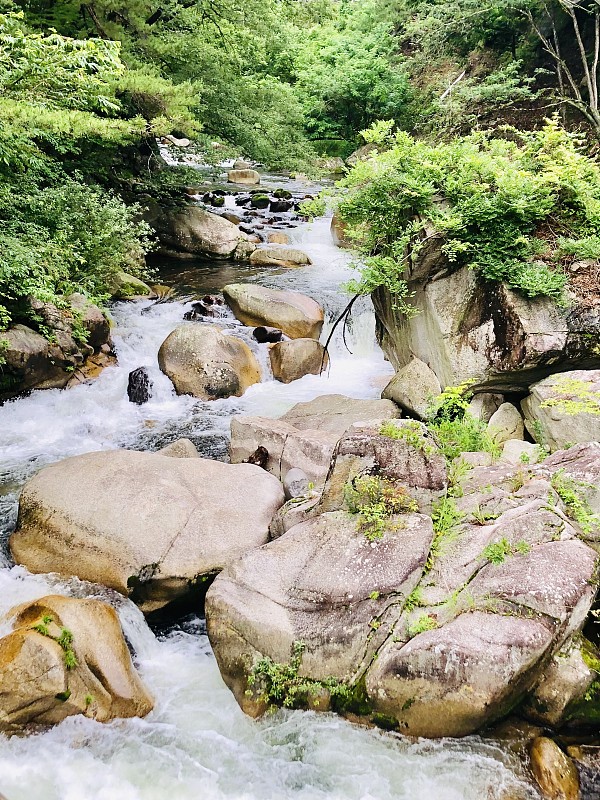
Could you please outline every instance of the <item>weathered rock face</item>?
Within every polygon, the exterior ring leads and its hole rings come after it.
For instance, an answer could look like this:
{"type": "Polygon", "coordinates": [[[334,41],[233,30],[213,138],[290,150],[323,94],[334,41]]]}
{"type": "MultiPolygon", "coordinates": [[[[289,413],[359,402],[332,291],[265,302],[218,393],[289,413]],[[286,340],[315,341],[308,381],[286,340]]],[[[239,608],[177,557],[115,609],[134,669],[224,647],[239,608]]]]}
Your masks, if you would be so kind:
{"type": "Polygon", "coordinates": [[[333,241],[337,247],[351,249],[353,244],[347,234],[347,226],[341,219],[337,213],[334,214],[331,220],[330,229],[333,241]]]}
{"type": "Polygon", "coordinates": [[[434,441],[428,436],[425,426],[411,420],[390,420],[384,428],[380,422],[360,423],[353,424],[340,439],[334,453],[335,459],[330,469],[319,508],[323,511],[333,511],[344,507],[346,486],[359,477],[366,475],[375,475],[389,481],[398,482],[409,491],[410,497],[417,501],[420,511],[430,513],[434,502],[444,494],[447,487],[447,478],[445,461],[434,441]]]}
{"type": "Polygon", "coordinates": [[[104,722],[120,717],[144,716],[152,710],[153,700],[134,669],[116,612],[104,602],[88,599],[82,600],[56,596],[47,596],[35,602],[11,609],[8,616],[14,619],[14,631],[0,639],[0,729],[14,731],[27,724],[55,724],[72,715],[81,714],[104,722]]]}
{"type": "Polygon", "coordinates": [[[148,452],[114,451],[75,456],[43,469],[27,483],[21,495],[18,526],[10,540],[14,560],[36,573],[56,572],[103,584],[131,597],[146,613],[199,592],[204,581],[244,552],[267,542],[270,520],[285,500],[280,482],[255,465],[231,465],[199,458],[175,458],[148,452]],[[89,486],[94,500],[87,503],[81,501],[81,485],[89,486]]]}
{"type": "Polygon", "coordinates": [[[258,248],[250,255],[250,262],[255,265],[274,266],[295,267],[311,265],[312,261],[310,257],[302,251],[294,248],[279,246],[272,246],[267,248],[258,248]]]}
{"type": "Polygon", "coordinates": [[[551,299],[540,298],[528,300],[503,284],[486,284],[468,266],[453,271],[441,252],[443,238],[430,233],[422,248],[410,261],[405,276],[414,295],[412,302],[421,313],[409,320],[393,308],[393,299],[385,289],[378,289],[373,296],[378,322],[378,337],[386,354],[397,369],[406,366],[414,355],[430,366],[443,386],[457,385],[467,380],[474,380],[474,388],[505,392],[521,390],[552,373],[575,367],[600,368],[600,358],[596,346],[600,333],[600,317],[587,310],[578,308],[562,309],[551,299]]]}
{"type": "MultiPolygon", "coordinates": [[[[89,357],[101,356],[101,349],[110,350],[110,329],[108,321],[99,308],[90,303],[83,295],[75,294],[70,297],[71,309],[58,309],[55,305],[31,299],[30,305],[42,322],[54,334],[52,343],[26,325],[16,325],[0,335],[6,346],[2,353],[5,360],[0,377],[0,401],[32,389],[64,388],[71,380],[75,372],[83,369],[89,357]],[[76,323],[82,325],[89,337],[86,343],[75,339],[73,332],[76,323]]],[[[97,374],[101,372],[102,364],[99,358],[97,374]]]]}
{"type": "Polygon", "coordinates": [[[210,325],[183,325],[174,330],[162,344],[158,356],[159,367],[172,381],[178,394],[187,394],[206,400],[211,400],[241,395],[253,384],[260,382],[261,377],[259,364],[251,350],[245,343],[233,336],[224,335],[219,327],[210,325]]]}
{"type": "Polygon", "coordinates": [[[249,168],[234,168],[228,172],[228,182],[244,185],[256,185],[260,184],[260,174],[256,170],[249,168]]]}
{"type": "Polygon", "coordinates": [[[402,410],[422,420],[426,418],[431,402],[441,393],[442,389],[436,375],[425,363],[415,358],[404,367],[400,369],[385,388],[382,394],[383,399],[393,400],[402,410]]]}
{"type": "Polygon", "coordinates": [[[291,239],[289,235],[285,233],[281,232],[274,232],[268,234],[267,239],[268,244],[291,245],[291,239]]]}
{"type": "Polygon", "coordinates": [[[138,405],[146,404],[152,395],[152,383],[147,368],[142,366],[130,372],[128,379],[127,393],[129,401],[138,405]]]}
{"type": "Polygon", "coordinates": [[[350,681],[362,664],[369,662],[376,650],[378,638],[370,623],[383,617],[387,608],[392,608],[408,596],[417,584],[433,538],[431,520],[415,513],[404,520],[401,533],[390,532],[373,547],[357,529],[355,519],[344,511],[324,515],[298,526],[276,541],[251,553],[231,566],[217,579],[207,594],[206,604],[208,631],[222,675],[243,708],[249,710],[246,678],[260,653],[277,662],[288,662],[295,642],[302,641],[306,646],[301,674],[320,681],[332,677],[350,681]]]}
{"type": "Polygon", "coordinates": [[[335,434],[339,437],[355,423],[376,419],[381,420],[400,418],[401,413],[398,407],[390,400],[360,400],[340,395],[322,395],[309,402],[298,403],[282,416],[281,420],[300,430],[319,430],[335,434]]]}
{"type": "Polygon", "coordinates": [[[552,450],[567,448],[575,444],[600,440],[600,369],[595,370],[578,370],[552,375],[531,387],[529,396],[522,401],[522,407],[528,429],[535,439],[552,450]]]}
{"type": "Polygon", "coordinates": [[[192,258],[202,255],[217,258],[227,258],[234,257],[240,241],[249,244],[247,235],[241,232],[238,227],[224,218],[195,205],[189,205],[170,213],[163,212],[152,223],[157,231],[161,242],[169,255],[182,258],[192,258]]]}
{"type": "Polygon", "coordinates": [[[299,379],[309,374],[316,375],[320,374],[322,370],[326,368],[329,362],[329,358],[323,346],[313,339],[297,339],[290,341],[275,343],[269,352],[271,368],[275,379],[287,384],[299,379]]]}
{"type": "Polygon", "coordinates": [[[230,451],[231,463],[245,463],[259,447],[264,447],[269,455],[265,468],[282,481],[290,469],[298,468],[304,471],[310,481],[321,487],[324,483],[338,436],[324,431],[314,430],[299,430],[281,420],[246,416],[232,418],[230,451]]]}
{"type": "MultiPolygon", "coordinates": [[[[435,513],[436,535],[429,515],[408,512],[385,517],[380,536],[365,537],[362,519],[343,510],[342,488],[357,485],[352,475],[367,475],[407,487],[411,496],[426,485],[430,492],[445,485],[445,472],[436,463],[435,447],[415,421],[394,421],[388,424],[406,432],[384,438],[377,426],[355,426],[339,441],[322,497],[286,503],[272,527],[278,539],[232,563],[217,579],[207,595],[208,631],[223,677],[246,712],[260,714],[269,702],[351,713],[415,737],[463,736],[474,732],[518,708],[549,725],[580,721],[582,698],[599,675],[590,659],[584,660],[573,651],[595,596],[598,555],[585,541],[595,539],[589,529],[568,517],[569,510],[547,478],[561,469],[600,482],[600,444],[582,445],[530,467],[503,463],[469,469],[435,513]],[[284,687],[276,685],[263,660],[290,665],[290,682],[284,687]],[[298,524],[285,526],[288,514],[298,524]]],[[[592,712],[598,714],[598,699],[591,699],[592,712]]]]}
{"type": "Polygon", "coordinates": [[[223,289],[224,298],[238,320],[248,326],[269,326],[278,328],[291,338],[310,338],[318,340],[323,326],[324,314],[322,307],[310,297],[296,292],[270,289],[252,284],[230,284],[223,289]]]}

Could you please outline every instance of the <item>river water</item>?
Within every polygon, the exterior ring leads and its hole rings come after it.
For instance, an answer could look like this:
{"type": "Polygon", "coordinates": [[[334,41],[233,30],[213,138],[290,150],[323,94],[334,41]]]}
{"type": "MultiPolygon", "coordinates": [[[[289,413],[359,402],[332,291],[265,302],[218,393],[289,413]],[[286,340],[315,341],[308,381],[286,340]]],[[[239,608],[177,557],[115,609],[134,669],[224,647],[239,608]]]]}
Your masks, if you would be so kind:
{"type": "MultiPolygon", "coordinates": [[[[221,264],[161,265],[159,280],[175,289],[169,302],[119,303],[111,311],[119,366],[107,368],[95,382],[66,391],[43,391],[0,406],[0,531],[4,547],[0,559],[0,615],[18,603],[52,592],[104,598],[116,606],[141,675],[156,698],[155,710],[145,719],[116,721],[106,725],[76,716],[45,732],[21,737],[0,737],[0,791],[9,800],[281,800],[513,800],[538,797],[526,781],[519,758],[497,741],[475,737],[460,740],[418,741],[359,727],[327,713],[280,711],[257,722],[246,718],[221,680],[201,619],[191,616],[169,629],[153,633],[134,604],[98,586],[48,576],[33,576],[10,562],[5,542],[15,523],[19,486],[43,465],[74,454],[119,447],[154,450],[181,436],[190,437],[206,457],[226,460],[230,416],[239,412],[277,417],[297,402],[334,392],[360,398],[377,397],[392,371],[375,342],[373,312],[367,300],[357,308],[347,338],[352,353],[347,352],[339,336],[333,343],[331,369],[323,376],[308,376],[287,386],[269,380],[265,348],[252,344],[268,376],[241,398],[205,403],[175,395],[169,381],[158,369],[155,356],[162,341],[181,321],[191,299],[235,281],[256,281],[265,285],[304,291],[324,304],[328,318],[323,336],[348,299],[340,287],[352,274],[348,255],[334,247],[329,234],[329,220],[321,219],[291,231],[295,243],[311,255],[314,266],[291,270],[257,270],[247,265],[221,264]],[[127,402],[127,373],[142,365],[148,366],[154,386],[153,398],[141,408],[127,402]]],[[[93,504],[94,485],[81,485],[81,502],[93,504]]],[[[250,343],[249,330],[238,326],[238,333],[250,343]]]]}

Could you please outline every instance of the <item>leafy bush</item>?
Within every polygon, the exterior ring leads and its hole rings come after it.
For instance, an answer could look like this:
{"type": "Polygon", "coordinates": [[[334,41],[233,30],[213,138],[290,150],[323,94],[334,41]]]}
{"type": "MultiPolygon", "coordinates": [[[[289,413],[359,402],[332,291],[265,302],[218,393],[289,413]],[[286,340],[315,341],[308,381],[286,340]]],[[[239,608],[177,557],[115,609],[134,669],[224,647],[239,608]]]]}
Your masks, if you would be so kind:
{"type": "Polygon", "coordinates": [[[366,258],[361,280],[355,289],[367,294],[380,285],[402,299],[407,296],[404,282],[406,254],[419,245],[424,222],[444,235],[443,251],[450,266],[468,265],[488,281],[503,281],[529,298],[545,295],[561,301],[567,278],[564,266],[569,260],[567,253],[595,252],[600,232],[600,170],[595,160],[582,155],[577,138],[563,130],[555,117],[541,131],[477,133],[438,145],[415,140],[403,131],[390,138],[390,150],[358,164],[340,184],[344,191],[338,211],[366,258]]]}
{"type": "Polygon", "coordinates": [[[35,320],[29,305],[29,297],[62,305],[62,296],[81,291],[94,301],[101,302],[106,299],[115,275],[120,269],[138,275],[143,275],[143,256],[148,246],[149,227],[135,220],[140,210],[136,207],[127,207],[117,198],[73,180],[69,180],[55,188],[34,190],[20,198],[15,198],[11,192],[0,191],[0,219],[4,218],[0,235],[0,330],[7,327],[12,320],[23,321],[35,320]]]}

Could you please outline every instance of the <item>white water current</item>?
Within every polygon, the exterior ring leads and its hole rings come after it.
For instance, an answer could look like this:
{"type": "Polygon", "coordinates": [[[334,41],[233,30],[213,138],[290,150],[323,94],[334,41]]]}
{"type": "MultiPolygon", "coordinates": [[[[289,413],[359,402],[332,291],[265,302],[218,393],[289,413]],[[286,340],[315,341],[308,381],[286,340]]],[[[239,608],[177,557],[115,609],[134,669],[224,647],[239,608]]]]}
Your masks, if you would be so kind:
{"type": "MultiPolygon", "coordinates": [[[[363,728],[329,714],[281,711],[256,722],[245,717],[221,679],[200,619],[191,617],[156,638],[133,603],[99,587],[49,576],[31,576],[23,568],[11,566],[6,550],[0,565],[0,615],[18,603],[52,592],[104,598],[116,605],[139,670],[156,699],[155,710],[145,719],[124,720],[105,725],[76,716],[43,733],[0,738],[0,792],[9,800],[322,800],[513,800],[538,797],[525,780],[518,758],[496,741],[473,737],[461,740],[417,741],[363,728]]],[[[351,276],[348,255],[333,247],[327,219],[294,230],[294,241],[312,256],[314,265],[303,269],[258,272],[242,266],[182,266],[176,281],[180,298],[159,304],[146,301],[118,304],[111,310],[119,365],[106,369],[96,381],[67,391],[38,391],[0,407],[0,531],[6,537],[14,525],[19,487],[43,465],[74,454],[119,447],[155,448],[186,435],[209,457],[226,459],[229,419],[234,412],[278,416],[297,402],[332,393],[376,398],[392,372],[375,343],[373,314],[367,301],[356,312],[347,339],[353,354],[347,353],[339,336],[333,344],[331,368],[326,376],[308,376],[287,386],[268,380],[251,388],[243,398],[206,403],[175,395],[169,380],[159,372],[155,358],[161,342],[181,321],[186,305],[186,286],[200,296],[233,281],[254,280],[267,285],[304,291],[324,304],[331,320],[349,299],[338,287],[351,276]],[[153,399],[140,408],[127,401],[127,373],[143,364],[149,368],[154,387],[153,399]]],[[[81,503],[94,503],[94,485],[81,485],[81,503]]],[[[248,342],[250,331],[237,327],[248,342]]],[[[0,635],[7,632],[7,624],[0,623],[0,635]]],[[[266,367],[265,349],[258,356],[266,367]]]]}

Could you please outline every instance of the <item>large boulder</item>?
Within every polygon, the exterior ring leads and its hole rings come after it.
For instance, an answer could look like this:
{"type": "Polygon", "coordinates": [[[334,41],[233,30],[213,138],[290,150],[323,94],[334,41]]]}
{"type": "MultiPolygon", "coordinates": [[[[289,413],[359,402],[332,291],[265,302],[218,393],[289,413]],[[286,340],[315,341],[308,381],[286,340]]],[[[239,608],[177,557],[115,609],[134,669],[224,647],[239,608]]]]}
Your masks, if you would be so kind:
{"type": "Polygon", "coordinates": [[[51,335],[47,338],[29,327],[19,324],[0,334],[1,354],[4,361],[0,376],[0,401],[32,389],[66,388],[75,373],[86,369],[87,359],[95,358],[98,364],[91,364],[86,377],[95,377],[110,360],[104,359],[105,351],[110,352],[110,326],[102,311],[79,293],[69,297],[69,306],[59,308],[50,302],[44,302],[31,298],[29,304],[39,321],[41,329],[49,331],[51,335]],[[79,332],[82,327],[88,339],[83,342],[79,332]]]}
{"type": "Polygon", "coordinates": [[[516,407],[510,403],[506,402],[501,405],[490,418],[488,425],[488,431],[492,439],[499,445],[501,445],[510,440],[517,439],[523,439],[524,433],[524,424],[522,416],[516,407]]]}
{"type": "Polygon", "coordinates": [[[329,358],[323,346],[313,339],[304,339],[304,338],[276,343],[270,348],[269,355],[272,372],[275,379],[287,384],[299,379],[307,375],[318,375],[328,366],[329,358]]]}
{"type": "Polygon", "coordinates": [[[486,282],[467,266],[455,269],[443,253],[444,236],[432,230],[423,230],[422,238],[407,259],[405,274],[413,304],[419,313],[409,319],[395,308],[394,298],[385,287],[377,289],[373,295],[378,324],[378,337],[386,354],[396,369],[401,369],[415,356],[429,365],[443,386],[453,386],[471,380],[474,389],[505,392],[520,391],[553,373],[567,369],[600,367],[600,355],[596,346],[600,333],[600,315],[575,305],[565,309],[549,298],[528,299],[504,284],[486,282]]]}
{"type": "Polygon", "coordinates": [[[382,394],[383,399],[393,400],[403,411],[422,420],[426,419],[433,400],[440,394],[442,390],[438,379],[433,371],[424,363],[415,357],[404,367],[398,371],[384,390],[382,394]]]}
{"type": "Polygon", "coordinates": [[[305,253],[298,249],[282,246],[274,246],[255,249],[250,258],[250,262],[255,265],[266,266],[275,266],[294,267],[312,265],[312,259],[305,253]]]}
{"type": "Polygon", "coordinates": [[[232,563],[216,580],[207,596],[208,631],[222,674],[244,710],[257,715],[272,705],[340,711],[412,736],[440,737],[470,735],[520,707],[548,725],[582,721],[582,702],[589,719],[598,719],[598,698],[588,689],[598,677],[597,658],[574,653],[595,596],[598,555],[585,541],[590,535],[579,508],[552,477],[568,469],[596,484],[600,483],[600,444],[580,446],[524,470],[523,465],[500,464],[457,471],[451,493],[437,501],[432,515],[414,512],[414,505],[394,506],[400,487],[427,509],[426,488],[431,496],[445,487],[445,473],[435,446],[419,422],[394,420],[383,425],[358,425],[348,431],[337,445],[322,497],[290,500],[284,507],[297,524],[286,526],[283,516],[272,527],[276,540],[232,563]]]}
{"type": "Polygon", "coordinates": [[[172,380],[177,394],[188,394],[204,400],[212,400],[241,395],[252,385],[261,381],[260,365],[249,347],[235,336],[224,335],[220,327],[209,325],[182,325],[175,329],[161,345],[158,355],[160,369],[172,380]]]}
{"type": "Polygon", "coordinates": [[[324,320],[323,308],[312,298],[297,292],[271,289],[253,284],[229,284],[223,288],[224,297],[237,319],[249,326],[266,326],[279,328],[292,339],[301,338],[319,339],[324,320]]]}
{"type": "Polygon", "coordinates": [[[76,599],[59,596],[47,596],[35,601],[12,609],[7,616],[13,620],[13,631],[0,639],[0,729],[14,731],[28,724],[55,724],[72,715],[80,714],[104,722],[120,717],[144,716],[152,710],[153,700],[134,669],[116,612],[108,604],[92,599],[76,599]]]}
{"type": "Polygon", "coordinates": [[[259,185],[261,180],[259,172],[249,167],[237,168],[236,169],[234,164],[234,169],[230,170],[227,177],[228,182],[243,185],[259,185]]]}
{"type": "Polygon", "coordinates": [[[362,663],[368,663],[375,655],[379,641],[375,621],[385,619],[386,614],[410,595],[419,581],[433,538],[431,520],[419,514],[390,520],[388,530],[379,541],[371,544],[359,530],[354,517],[344,512],[323,515],[296,527],[278,540],[245,556],[220,575],[207,593],[206,606],[208,632],[223,678],[244,710],[253,712],[253,700],[246,693],[253,666],[264,657],[276,663],[287,663],[291,659],[295,644],[301,642],[305,648],[299,673],[316,681],[351,681],[362,663]]]}
{"type": "Polygon", "coordinates": [[[240,243],[249,244],[247,235],[241,232],[235,224],[196,205],[188,205],[168,213],[162,212],[153,222],[163,246],[170,255],[182,258],[195,258],[199,256],[206,256],[216,258],[233,258],[240,243]]]}
{"type": "Polygon", "coordinates": [[[272,517],[285,500],[280,481],[259,468],[250,464],[232,465],[200,458],[173,458],[166,455],[125,450],[83,454],[44,468],[25,485],[20,500],[18,526],[9,543],[15,560],[35,573],[56,572],[103,584],[131,597],[146,613],[201,592],[206,581],[243,552],[266,543],[272,517]],[[89,498],[82,498],[81,487],[87,487],[89,498]]]}
{"type": "Polygon", "coordinates": [[[356,399],[341,395],[322,395],[311,401],[298,403],[282,416],[281,420],[300,430],[319,430],[341,436],[353,424],[375,419],[379,420],[394,419],[401,416],[400,410],[392,401],[376,399],[370,400],[356,399]]]}
{"type": "Polygon", "coordinates": [[[600,369],[595,370],[578,370],[552,375],[531,387],[529,396],[524,399],[521,405],[524,413],[527,429],[538,442],[555,451],[585,442],[600,441],[600,369]]]}

